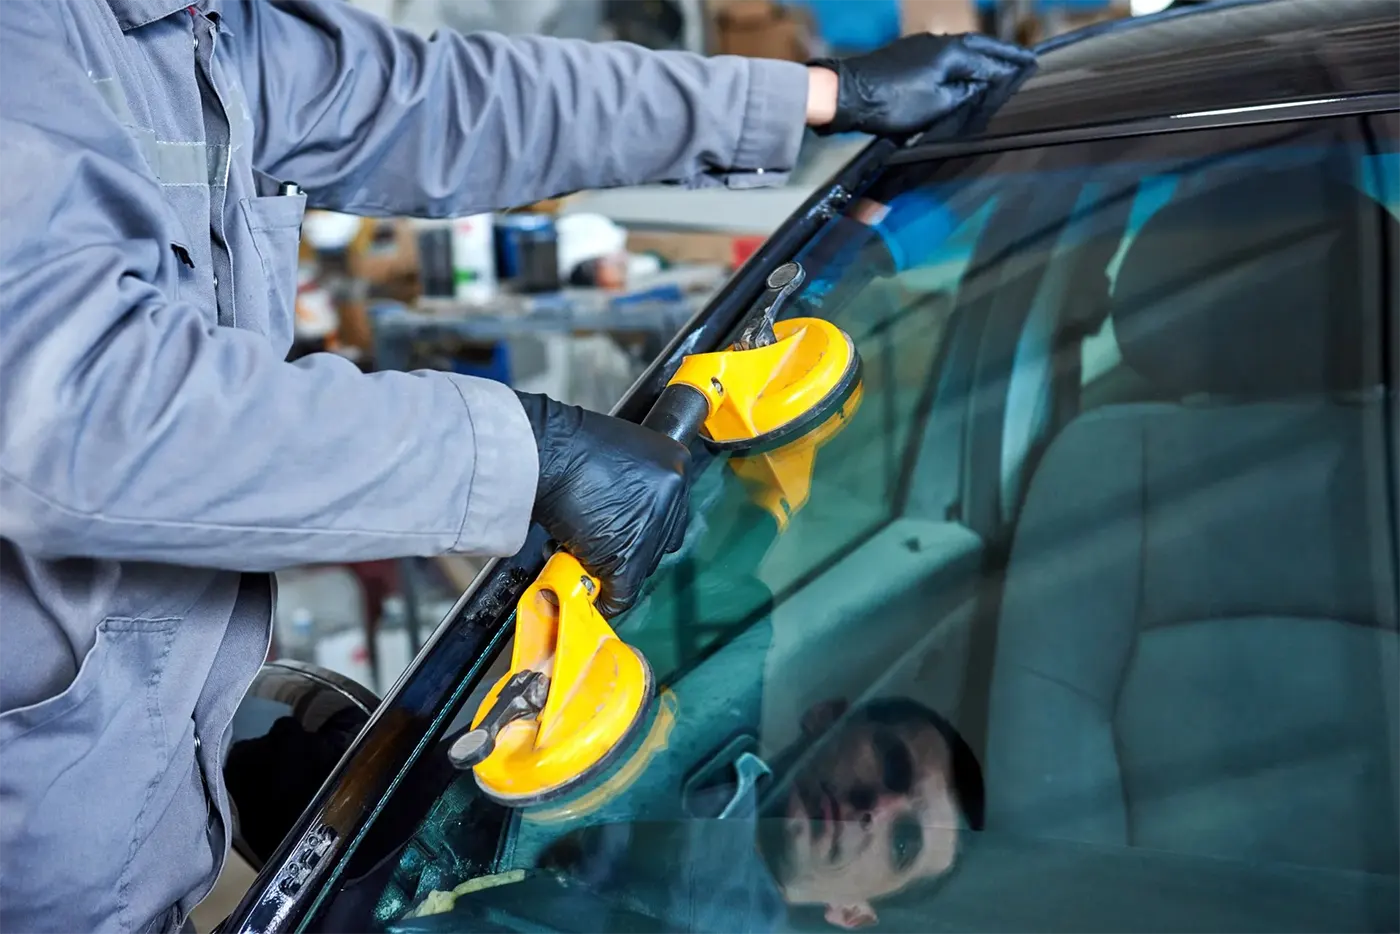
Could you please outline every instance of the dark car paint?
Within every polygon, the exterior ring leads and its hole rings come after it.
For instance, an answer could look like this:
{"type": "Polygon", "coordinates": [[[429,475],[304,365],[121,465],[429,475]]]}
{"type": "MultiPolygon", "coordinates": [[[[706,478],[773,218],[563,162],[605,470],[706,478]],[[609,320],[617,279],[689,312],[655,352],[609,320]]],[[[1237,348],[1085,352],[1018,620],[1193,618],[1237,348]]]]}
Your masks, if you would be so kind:
{"type": "Polygon", "coordinates": [[[1397,90],[1397,51],[1400,47],[1400,7],[1392,0],[1247,0],[1092,27],[1077,36],[1053,40],[1040,51],[1040,70],[992,120],[984,136],[996,137],[1145,120],[1162,117],[1397,90]]]}
{"type": "MultiPolygon", "coordinates": [[[[1062,136],[1081,138],[1217,124],[1297,119],[1334,113],[1400,108],[1400,58],[1393,54],[1400,32],[1400,8],[1391,0],[1239,0],[1096,28],[1045,45],[1040,71],[979,137],[954,142],[922,140],[897,155],[899,160],[932,157],[1018,145],[1038,145],[1062,136]],[[1237,112],[1287,101],[1302,101],[1301,105],[1237,112]],[[1278,43],[1269,40],[1271,29],[1286,30],[1278,43]],[[1143,84],[1150,78],[1163,84],[1151,93],[1143,84]],[[1359,56],[1350,64],[1336,59],[1345,53],[1359,56]]],[[[518,555],[491,563],[434,633],[395,691],[385,701],[221,930],[262,931],[298,929],[318,908],[345,868],[346,856],[363,837],[410,765],[437,742],[456,709],[507,641],[514,602],[543,564],[543,534],[536,528],[518,555]]],[[[816,191],[678,334],[613,411],[639,422],[685,354],[720,347],[762,289],[766,270],[789,257],[865,186],[900,147],[889,141],[875,141],[816,191]]]]}
{"type": "Polygon", "coordinates": [[[232,847],[252,868],[260,870],[378,705],[380,699],[359,683],[322,667],[288,659],[281,659],[262,665],[232,723],[225,769],[226,787],[238,818],[232,847]]]}

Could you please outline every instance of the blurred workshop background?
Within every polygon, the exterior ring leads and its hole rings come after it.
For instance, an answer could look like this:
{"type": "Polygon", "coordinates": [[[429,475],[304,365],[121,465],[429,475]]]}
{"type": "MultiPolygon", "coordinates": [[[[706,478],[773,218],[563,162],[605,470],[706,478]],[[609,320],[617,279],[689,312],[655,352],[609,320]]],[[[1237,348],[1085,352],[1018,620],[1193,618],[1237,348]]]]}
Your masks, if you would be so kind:
{"type": "MultiPolygon", "coordinates": [[[[807,195],[865,142],[861,137],[808,137],[788,186],[754,191],[652,187],[581,193],[505,213],[431,222],[409,218],[369,219],[311,211],[304,222],[294,356],[321,351],[342,354],[366,370],[435,368],[478,375],[606,412],[674,333],[807,195]]],[[[628,40],[648,47],[804,61],[819,54],[867,51],[910,32],[954,33],[975,30],[1031,44],[1093,23],[1160,11],[1180,0],[668,0],[349,0],[403,27],[428,35],[440,29],[628,40]]],[[[299,568],[280,574],[273,656],[313,662],[354,678],[383,696],[479,570],[479,563],[456,555],[432,559],[299,568]]]]}

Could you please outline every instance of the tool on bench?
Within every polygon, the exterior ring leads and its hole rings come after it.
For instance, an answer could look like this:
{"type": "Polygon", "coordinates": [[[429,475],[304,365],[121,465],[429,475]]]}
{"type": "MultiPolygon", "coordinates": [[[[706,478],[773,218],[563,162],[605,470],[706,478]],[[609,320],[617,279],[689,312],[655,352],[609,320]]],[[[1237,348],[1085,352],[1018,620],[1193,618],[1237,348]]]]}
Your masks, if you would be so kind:
{"type": "MultiPolygon", "coordinates": [[[[517,604],[512,665],[481,702],[470,729],[455,740],[448,753],[454,766],[472,769],[483,793],[502,804],[519,807],[554,800],[608,769],[643,725],[655,688],[651,669],[641,654],[621,640],[594,606],[600,585],[569,553],[555,552],[517,604]]],[[[727,350],[686,356],[641,424],[688,446],[698,437],[711,448],[731,453],[730,465],[749,487],[754,500],[776,518],[780,530],[806,501],[815,449],[843,427],[860,401],[860,361],[851,338],[830,322],[814,318],[777,319],[779,312],[806,279],[801,265],[791,261],[770,274],[763,302],[727,350]]]]}

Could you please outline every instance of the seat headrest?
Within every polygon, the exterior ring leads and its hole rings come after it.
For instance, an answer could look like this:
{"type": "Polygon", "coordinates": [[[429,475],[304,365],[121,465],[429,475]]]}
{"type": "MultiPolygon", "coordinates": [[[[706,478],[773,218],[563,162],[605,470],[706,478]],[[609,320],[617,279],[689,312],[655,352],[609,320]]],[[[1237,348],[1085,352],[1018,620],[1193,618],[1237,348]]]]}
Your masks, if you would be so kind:
{"type": "Polygon", "coordinates": [[[1123,359],[1147,379],[1173,394],[1213,393],[1257,397],[1358,390],[1380,382],[1375,349],[1382,261],[1389,262],[1383,244],[1394,244],[1398,223],[1383,207],[1353,187],[1324,177],[1321,171],[1289,170],[1244,175],[1236,173],[1192,189],[1161,209],[1144,224],[1124,258],[1115,283],[1111,312],[1123,359]]]}

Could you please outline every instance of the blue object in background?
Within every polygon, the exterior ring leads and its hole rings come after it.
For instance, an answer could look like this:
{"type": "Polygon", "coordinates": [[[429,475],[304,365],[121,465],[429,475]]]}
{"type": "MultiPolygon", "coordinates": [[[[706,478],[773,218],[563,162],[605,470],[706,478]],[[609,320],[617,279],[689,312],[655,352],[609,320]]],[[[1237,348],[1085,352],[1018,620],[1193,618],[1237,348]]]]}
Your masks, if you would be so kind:
{"type": "Polygon", "coordinates": [[[452,361],[452,372],[464,375],[487,379],[510,385],[511,377],[510,356],[506,342],[500,341],[492,344],[490,356],[485,360],[465,360],[458,357],[452,361]]]}
{"type": "MultiPolygon", "coordinates": [[[[870,262],[870,257],[860,260],[861,253],[873,241],[880,241],[888,258],[888,273],[898,273],[924,264],[930,256],[946,248],[965,221],[940,199],[931,187],[904,192],[878,210],[878,216],[872,215],[859,220],[850,215],[844,216],[802,251],[798,258],[810,266],[815,273],[802,292],[804,300],[819,305],[857,262],[870,262]]],[[[970,253],[971,242],[956,247],[970,253]]]]}
{"type": "Polygon", "coordinates": [[[609,307],[614,310],[652,302],[671,302],[678,303],[684,300],[684,293],[678,285],[672,284],[665,284],[639,291],[626,293],[612,298],[609,302],[609,307]]]}
{"type": "Polygon", "coordinates": [[[558,266],[558,242],[556,226],[553,217],[541,214],[520,213],[498,215],[494,228],[495,255],[498,275],[501,281],[512,283],[517,291],[528,293],[553,292],[558,290],[561,284],[558,266]]]}
{"type": "MultiPolygon", "coordinates": [[[[788,5],[806,8],[813,15],[818,35],[835,53],[857,53],[872,50],[896,40],[901,34],[900,0],[787,0],[788,5]]],[[[1044,14],[1052,11],[1080,14],[1101,10],[1109,6],[1113,0],[1033,0],[1036,14],[1044,14]]],[[[1000,0],[973,0],[974,5],[981,13],[990,13],[1000,0]]]]}
{"type": "Polygon", "coordinates": [[[917,189],[900,195],[887,206],[889,212],[874,227],[875,232],[884,240],[896,270],[905,270],[921,265],[931,253],[941,248],[959,227],[963,219],[945,205],[933,189],[917,189]]]}
{"type": "Polygon", "coordinates": [[[794,0],[790,5],[805,7],[813,14],[818,34],[833,51],[850,53],[870,50],[891,42],[900,36],[900,15],[899,0],[794,0]]]}

